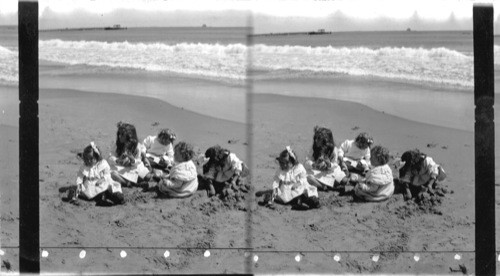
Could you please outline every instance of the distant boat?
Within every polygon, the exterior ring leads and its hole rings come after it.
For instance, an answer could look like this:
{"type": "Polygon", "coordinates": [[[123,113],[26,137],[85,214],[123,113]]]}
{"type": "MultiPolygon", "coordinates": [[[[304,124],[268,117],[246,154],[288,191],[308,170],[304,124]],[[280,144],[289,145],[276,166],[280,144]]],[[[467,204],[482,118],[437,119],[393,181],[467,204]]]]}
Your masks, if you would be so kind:
{"type": "Polygon", "coordinates": [[[325,29],[319,29],[316,31],[309,32],[306,34],[311,35],[321,35],[330,34],[333,32],[326,32],[325,29]]]}
{"type": "Polygon", "coordinates": [[[105,27],[104,30],[125,30],[128,28],[124,27],[120,27],[122,26],[120,24],[116,24],[111,27],[105,27]]]}
{"type": "Polygon", "coordinates": [[[406,30],[407,32],[411,32],[411,28],[407,28],[406,30]]]}
{"type": "Polygon", "coordinates": [[[205,24],[203,24],[202,27],[205,28],[208,26],[205,24]]]}

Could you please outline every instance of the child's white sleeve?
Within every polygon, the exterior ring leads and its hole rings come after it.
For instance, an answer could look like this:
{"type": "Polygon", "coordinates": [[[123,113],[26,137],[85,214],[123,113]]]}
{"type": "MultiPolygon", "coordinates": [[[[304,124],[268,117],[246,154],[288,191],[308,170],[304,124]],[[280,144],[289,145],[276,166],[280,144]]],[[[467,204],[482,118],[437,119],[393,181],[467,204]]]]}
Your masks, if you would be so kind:
{"type": "Polygon", "coordinates": [[[367,152],[364,157],[364,158],[368,163],[368,164],[372,163],[370,162],[371,156],[371,152],[370,147],[367,148],[367,152]]]}
{"type": "Polygon", "coordinates": [[[191,181],[197,178],[197,173],[196,168],[192,162],[193,161],[189,161],[189,163],[179,165],[173,169],[172,170],[170,174],[170,179],[174,179],[179,180],[184,182],[191,181]]]}
{"type": "Polygon", "coordinates": [[[171,142],[167,148],[166,154],[165,154],[168,158],[170,161],[174,161],[174,150],[172,144],[171,142]]]}
{"type": "Polygon", "coordinates": [[[373,173],[371,170],[367,176],[366,180],[367,184],[368,182],[372,185],[374,185],[383,186],[391,184],[393,181],[393,177],[392,172],[389,166],[385,164],[385,166],[381,168],[377,168],[373,173]]]}
{"type": "Polygon", "coordinates": [[[77,175],[76,184],[79,185],[83,184],[84,180],[84,176],[85,177],[83,173],[83,167],[81,167],[78,172],[77,175]]]}
{"type": "Polygon", "coordinates": [[[298,164],[297,173],[297,177],[301,184],[302,183],[307,183],[307,173],[304,167],[300,164],[298,164]]]}
{"type": "Polygon", "coordinates": [[[435,163],[431,157],[427,157],[425,160],[424,165],[425,166],[427,171],[431,177],[431,178],[436,179],[439,173],[438,165],[435,163]]]}
{"type": "Polygon", "coordinates": [[[338,151],[338,154],[340,158],[343,158],[346,152],[347,153],[349,151],[350,145],[349,140],[345,140],[341,145],[338,151]]]}
{"type": "Polygon", "coordinates": [[[143,145],[144,145],[146,149],[150,149],[154,141],[154,137],[153,136],[150,136],[146,137],[143,141],[143,145]]]}
{"type": "Polygon", "coordinates": [[[273,190],[279,187],[280,181],[280,177],[279,172],[278,170],[275,174],[274,179],[273,177],[273,181],[272,188],[273,190]]]}
{"type": "Polygon", "coordinates": [[[147,150],[145,146],[141,143],[138,143],[137,148],[137,156],[135,158],[139,161],[143,160],[142,159],[143,154],[145,155],[147,150]]]}
{"type": "Polygon", "coordinates": [[[241,174],[242,170],[242,161],[234,154],[230,154],[229,156],[231,164],[231,167],[235,174],[241,174]]]}
{"type": "Polygon", "coordinates": [[[99,173],[101,176],[101,172],[104,177],[110,176],[111,174],[111,170],[109,165],[107,161],[103,159],[103,160],[100,161],[101,163],[100,173],[99,173]]]}

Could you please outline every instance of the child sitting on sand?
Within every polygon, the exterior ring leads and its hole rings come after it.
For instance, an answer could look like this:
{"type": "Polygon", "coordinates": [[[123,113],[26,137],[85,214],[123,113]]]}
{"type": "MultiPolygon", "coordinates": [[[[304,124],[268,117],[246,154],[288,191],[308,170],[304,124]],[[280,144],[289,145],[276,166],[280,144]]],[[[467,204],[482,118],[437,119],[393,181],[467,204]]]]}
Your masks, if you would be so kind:
{"type": "Polygon", "coordinates": [[[305,167],[308,171],[307,179],[310,184],[324,190],[340,185],[346,185],[348,182],[346,175],[341,169],[338,163],[339,161],[338,149],[335,145],[331,129],[315,126],[314,131],[312,150],[309,155],[305,163],[305,167]]]}
{"type": "Polygon", "coordinates": [[[279,167],[274,177],[273,188],[271,199],[264,200],[267,202],[267,207],[274,208],[273,203],[275,200],[280,203],[293,205],[296,209],[302,209],[319,208],[319,202],[317,188],[308,184],[306,171],[303,165],[299,163],[296,155],[288,145],[285,150],[280,153],[276,160],[279,164],[279,167]]]}
{"type": "Polygon", "coordinates": [[[175,162],[168,176],[163,177],[161,181],[158,184],[158,189],[159,193],[172,197],[176,197],[181,198],[190,196],[195,193],[198,187],[197,169],[192,159],[194,156],[193,146],[185,142],[179,142],[174,149],[174,156],[175,162]]]}
{"type": "MultiPolygon", "coordinates": [[[[399,174],[400,175],[399,179],[405,188],[405,192],[404,196],[406,201],[412,198],[412,194],[417,195],[417,199],[421,199],[426,190],[432,195],[434,194],[434,190],[438,182],[442,181],[446,178],[446,174],[443,168],[439,165],[430,157],[416,149],[404,152],[401,158],[401,161],[405,162],[404,166],[400,169],[399,174]]],[[[436,194],[443,196],[440,192],[436,194]]]]}
{"type": "Polygon", "coordinates": [[[237,191],[236,187],[240,185],[240,176],[246,167],[240,159],[233,153],[217,145],[206,150],[205,157],[209,159],[203,166],[203,176],[207,184],[207,189],[209,197],[214,196],[216,192],[221,190],[221,194],[225,197],[232,186],[237,191]]]}
{"type": "Polygon", "coordinates": [[[394,194],[394,184],[392,171],[388,164],[389,158],[389,151],[385,148],[381,146],[376,146],[371,149],[371,156],[370,160],[372,168],[366,173],[366,178],[359,181],[359,183],[355,186],[354,191],[356,196],[366,201],[382,201],[387,199],[394,194]]]}
{"type": "Polygon", "coordinates": [[[359,133],[355,139],[356,140],[345,140],[341,145],[339,151],[339,155],[341,159],[341,166],[349,171],[347,172],[352,172],[363,175],[369,170],[370,166],[370,146],[374,143],[373,138],[369,136],[367,132],[359,133]]]}
{"type": "Polygon", "coordinates": [[[144,139],[143,144],[146,150],[146,154],[152,169],[158,169],[164,171],[168,170],[173,164],[174,160],[174,156],[173,143],[176,138],[176,136],[174,132],[167,128],[160,131],[157,136],[149,136],[144,139]]]}
{"type": "Polygon", "coordinates": [[[122,193],[121,186],[118,182],[112,180],[110,172],[110,168],[106,160],[102,159],[101,152],[97,147],[93,141],[88,146],[84,148],[83,152],[77,155],[85,162],[79,169],[76,182],[77,186],[76,190],[70,190],[68,196],[71,203],[77,204],[77,199],[79,196],[89,200],[96,199],[98,205],[105,206],[124,203],[124,197],[122,193]]]}
{"type": "Polygon", "coordinates": [[[133,184],[137,184],[139,179],[144,179],[149,177],[149,171],[146,166],[150,167],[149,161],[145,156],[145,149],[138,141],[136,130],[133,125],[126,123],[119,122],[117,126],[118,128],[116,142],[115,155],[110,154],[109,160],[112,167],[111,175],[114,180],[125,186],[130,186],[133,184]]]}

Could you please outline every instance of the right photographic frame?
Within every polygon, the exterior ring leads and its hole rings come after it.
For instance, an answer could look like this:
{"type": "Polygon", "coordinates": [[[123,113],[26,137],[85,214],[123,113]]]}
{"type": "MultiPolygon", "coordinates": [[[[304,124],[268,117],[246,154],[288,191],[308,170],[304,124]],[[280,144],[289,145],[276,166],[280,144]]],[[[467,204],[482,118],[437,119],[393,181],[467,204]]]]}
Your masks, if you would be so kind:
{"type": "Polygon", "coordinates": [[[256,7],[253,14],[254,33],[251,37],[251,65],[248,71],[252,89],[249,97],[252,144],[252,183],[256,192],[251,222],[254,272],[323,273],[426,273],[435,274],[459,272],[468,274],[475,271],[475,180],[473,2],[449,1],[438,3],[407,1],[403,3],[392,1],[291,1],[293,5],[282,6],[284,1],[271,2],[265,7],[256,7]]]}

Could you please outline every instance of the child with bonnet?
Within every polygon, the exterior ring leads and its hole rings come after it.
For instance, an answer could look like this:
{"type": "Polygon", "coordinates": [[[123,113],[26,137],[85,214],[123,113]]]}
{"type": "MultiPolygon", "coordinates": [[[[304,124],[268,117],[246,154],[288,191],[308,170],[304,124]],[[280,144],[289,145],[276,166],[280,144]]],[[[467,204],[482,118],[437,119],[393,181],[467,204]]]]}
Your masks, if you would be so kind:
{"type": "Polygon", "coordinates": [[[290,146],[287,146],[276,159],[279,166],[275,174],[272,186],[272,192],[271,199],[268,200],[267,207],[274,208],[273,203],[275,201],[284,204],[290,204],[297,209],[302,209],[319,208],[319,202],[317,188],[310,185],[307,181],[307,174],[303,165],[299,163],[297,156],[290,146]]]}
{"type": "Polygon", "coordinates": [[[68,196],[71,203],[77,204],[77,198],[82,197],[88,200],[96,199],[98,205],[105,205],[124,204],[124,198],[120,184],[111,178],[110,168],[107,161],[102,158],[101,152],[93,141],[90,144],[84,148],[83,152],[77,155],[85,162],[80,168],[78,172],[76,182],[77,186],[76,190],[70,190],[68,196]]]}

